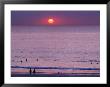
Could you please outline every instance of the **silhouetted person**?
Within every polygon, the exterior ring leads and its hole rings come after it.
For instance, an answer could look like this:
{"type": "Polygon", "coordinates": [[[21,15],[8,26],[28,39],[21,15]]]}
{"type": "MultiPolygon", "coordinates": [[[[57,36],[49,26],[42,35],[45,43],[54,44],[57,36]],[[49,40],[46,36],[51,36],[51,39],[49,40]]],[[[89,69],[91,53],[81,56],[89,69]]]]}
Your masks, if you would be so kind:
{"type": "Polygon", "coordinates": [[[23,51],[20,52],[23,53],[23,51]]]}
{"type": "Polygon", "coordinates": [[[37,60],[38,62],[38,59],[37,60]]]}
{"type": "Polygon", "coordinates": [[[33,73],[36,73],[35,69],[34,68],[33,73]]]}
{"type": "Polygon", "coordinates": [[[60,72],[57,73],[60,74],[60,72]]]}
{"type": "Polygon", "coordinates": [[[58,60],[53,60],[56,61],[58,60]]]}
{"type": "Polygon", "coordinates": [[[27,58],[26,61],[27,63],[27,58]]]}
{"type": "Polygon", "coordinates": [[[99,64],[98,61],[97,64],[99,64]]]}
{"type": "Polygon", "coordinates": [[[32,71],[31,68],[30,68],[29,72],[31,75],[32,71]]]}
{"type": "Polygon", "coordinates": [[[24,61],[21,60],[20,62],[22,63],[24,61]]]}

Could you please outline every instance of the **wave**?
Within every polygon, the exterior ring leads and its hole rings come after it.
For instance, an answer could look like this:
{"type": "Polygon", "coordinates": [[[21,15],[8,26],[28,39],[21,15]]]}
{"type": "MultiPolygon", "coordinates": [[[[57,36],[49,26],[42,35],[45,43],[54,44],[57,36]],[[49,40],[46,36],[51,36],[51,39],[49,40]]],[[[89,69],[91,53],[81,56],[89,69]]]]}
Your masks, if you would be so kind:
{"type": "Polygon", "coordinates": [[[28,67],[20,66],[11,66],[11,68],[18,68],[31,69],[29,68],[34,69],[53,69],[66,70],[72,69],[73,70],[101,70],[98,68],[73,68],[61,67],[34,67],[26,66],[28,67]]]}

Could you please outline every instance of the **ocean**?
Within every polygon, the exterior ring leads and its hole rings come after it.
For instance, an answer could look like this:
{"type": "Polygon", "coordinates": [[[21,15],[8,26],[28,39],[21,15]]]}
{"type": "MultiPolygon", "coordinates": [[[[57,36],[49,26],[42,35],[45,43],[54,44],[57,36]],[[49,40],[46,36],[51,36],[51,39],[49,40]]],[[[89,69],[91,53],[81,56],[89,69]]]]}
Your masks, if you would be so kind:
{"type": "Polygon", "coordinates": [[[98,26],[12,26],[11,29],[11,76],[14,77],[29,77],[27,76],[34,77],[77,77],[75,76],[82,77],[95,77],[100,76],[100,27],[98,26]],[[33,72],[34,70],[35,68],[35,72],[33,72]],[[31,68],[31,72],[30,70],[31,68]]]}

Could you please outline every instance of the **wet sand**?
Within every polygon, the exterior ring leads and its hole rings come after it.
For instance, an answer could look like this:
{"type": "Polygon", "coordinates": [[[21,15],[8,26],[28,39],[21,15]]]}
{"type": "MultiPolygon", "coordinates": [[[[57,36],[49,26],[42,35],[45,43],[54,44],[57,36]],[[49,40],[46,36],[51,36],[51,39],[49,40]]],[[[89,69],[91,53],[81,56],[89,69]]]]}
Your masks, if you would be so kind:
{"type": "Polygon", "coordinates": [[[33,74],[29,75],[31,74],[25,74],[27,73],[22,74],[18,73],[12,73],[12,75],[10,76],[15,77],[99,77],[100,75],[100,73],[67,73],[57,74],[59,73],[51,74],[44,74],[40,73],[39,75],[39,73],[33,74]]]}

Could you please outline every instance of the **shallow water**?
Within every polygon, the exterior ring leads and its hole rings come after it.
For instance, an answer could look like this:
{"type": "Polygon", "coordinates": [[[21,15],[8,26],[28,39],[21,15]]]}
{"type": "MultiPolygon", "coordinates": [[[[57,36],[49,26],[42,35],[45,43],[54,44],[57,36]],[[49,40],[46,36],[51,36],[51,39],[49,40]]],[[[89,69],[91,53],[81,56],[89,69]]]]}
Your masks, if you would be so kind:
{"type": "MultiPolygon", "coordinates": [[[[54,67],[73,68],[84,68],[81,70],[69,70],[51,69],[37,69],[37,72],[42,72],[48,76],[47,74],[57,73],[60,72],[64,74],[67,73],[69,74],[74,73],[98,73],[100,74],[100,30],[98,26],[88,26],[70,27],[66,26],[62,27],[47,27],[49,26],[41,27],[27,27],[19,26],[21,27],[16,26],[12,26],[11,41],[11,66],[27,67],[54,67]],[[89,70],[89,68],[98,68],[98,70],[89,70]],[[88,70],[83,70],[86,68],[88,68],[88,70]]],[[[29,69],[17,68],[18,67],[14,68],[12,67],[11,70],[12,73],[18,73],[13,75],[15,76],[17,75],[20,76],[17,74],[29,73],[29,69]]],[[[86,74],[82,75],[85,76],[86,76],[86,74]]],[[[38,73],[36,74],[40,74],[42,73],[38,73]]],[[[73,76],[75,75],[71,75],[69,76],[73,76]]]]}

